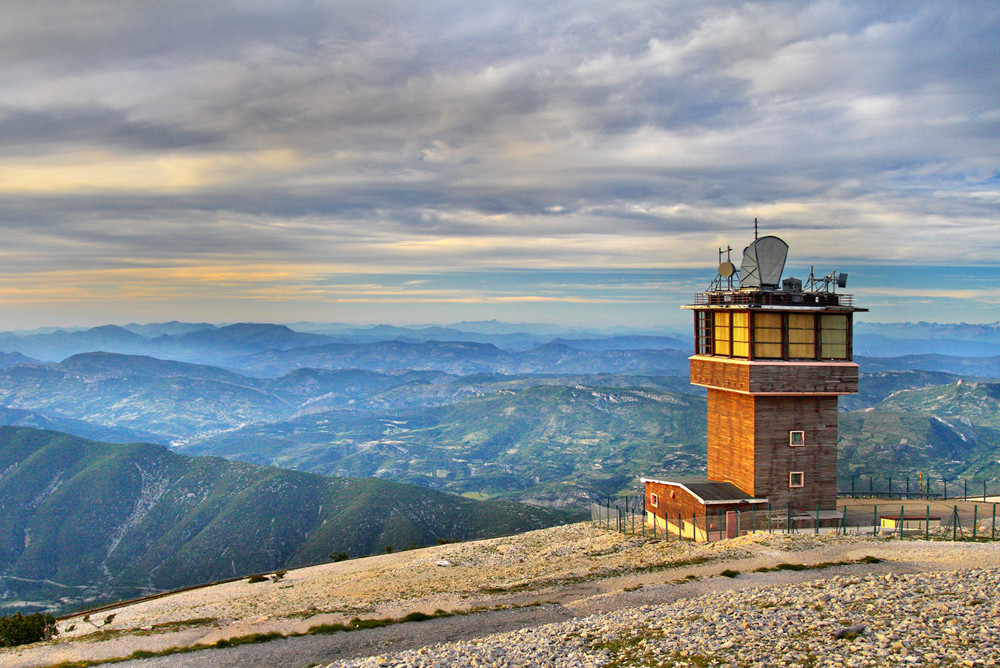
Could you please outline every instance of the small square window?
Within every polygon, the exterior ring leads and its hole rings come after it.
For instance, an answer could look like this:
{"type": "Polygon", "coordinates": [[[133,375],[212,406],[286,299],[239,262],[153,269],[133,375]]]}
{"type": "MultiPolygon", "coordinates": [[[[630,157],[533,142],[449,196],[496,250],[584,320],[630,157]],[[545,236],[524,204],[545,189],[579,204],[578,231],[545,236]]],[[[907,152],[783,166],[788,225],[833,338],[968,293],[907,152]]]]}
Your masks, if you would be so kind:
{"type": "Polygon", "coordinates": [[[650,503],[651,507],[656,508],[658,508],[658,495],[654,493],[650,494],[650,503]]]}
{"type": "Polygon", "coordinates": [[[804,446],[804,431],[790,431],[789,442],[790,447],[800,447],[804,446]]]}
{"type": "Polygon", "coordinates": [[[790,472],[789,477],[789,488],[799,488],[804,487],[804,472],[790,472]]]}

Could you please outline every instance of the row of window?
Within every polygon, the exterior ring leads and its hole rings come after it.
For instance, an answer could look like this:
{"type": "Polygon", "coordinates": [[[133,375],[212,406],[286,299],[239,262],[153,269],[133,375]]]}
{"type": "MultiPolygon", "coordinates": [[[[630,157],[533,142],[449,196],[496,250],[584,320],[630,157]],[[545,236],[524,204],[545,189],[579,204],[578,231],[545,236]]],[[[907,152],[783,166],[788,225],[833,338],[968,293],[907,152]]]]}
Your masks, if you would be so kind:
{"type": "Polygon", "coordinates": [[[698,310],[696,314],[696,354],[749,359],[850,359],[850,317],[844,314],[830,314],[714,310],[698,310]]]}

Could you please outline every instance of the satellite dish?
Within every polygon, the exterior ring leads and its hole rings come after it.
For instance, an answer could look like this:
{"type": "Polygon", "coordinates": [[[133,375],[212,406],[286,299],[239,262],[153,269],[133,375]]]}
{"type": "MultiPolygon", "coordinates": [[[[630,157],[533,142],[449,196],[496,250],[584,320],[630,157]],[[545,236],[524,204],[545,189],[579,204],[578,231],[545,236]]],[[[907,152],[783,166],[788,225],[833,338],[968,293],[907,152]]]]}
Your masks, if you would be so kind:
{"type": "Polygon", "coordinates": [[[729,278],[735,274],[736,270],[735,266],[732,262],[727,260],[720,263],[718,270],[719,275],[725,278],[729,278]]]}
{"type": "Polygon", "coordinates": [[[840,288],[846,288],[847,283],[848,275],[847,273],[838,273],[837,276],[837,286],[840,288]]]}
{"type": "Polygon", "coordinates": [[[777,288],[780,281],[788,250],[788,244],[776,236],[765,236],[756,240],[745,249],[740,270],[740,284],[742,288],[777,288]]]}

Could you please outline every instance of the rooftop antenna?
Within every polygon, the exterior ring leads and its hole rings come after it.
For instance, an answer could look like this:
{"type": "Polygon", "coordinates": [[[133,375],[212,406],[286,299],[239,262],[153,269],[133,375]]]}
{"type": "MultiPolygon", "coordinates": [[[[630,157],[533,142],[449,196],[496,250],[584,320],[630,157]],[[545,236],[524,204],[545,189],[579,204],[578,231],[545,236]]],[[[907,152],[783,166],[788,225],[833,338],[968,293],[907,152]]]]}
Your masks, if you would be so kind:
{"type": "Polygon", "coordinates": [[[754,223],[754,236],[755,242],[758,238],[758,221],[756,217],[755,216],[754,223]]]}
{"type": "Polygon", "coordinates": [[[727,245],[726,249],[719,248],[719,261],[718,274],[708,289],[711,291],[726,290],[733,290],[733,285],[734,277],[737,273],[737,269],[731,260],[731,254],[732,248],[727,245]],[[725,259],[722,258],[725,252],[725,259]]]}

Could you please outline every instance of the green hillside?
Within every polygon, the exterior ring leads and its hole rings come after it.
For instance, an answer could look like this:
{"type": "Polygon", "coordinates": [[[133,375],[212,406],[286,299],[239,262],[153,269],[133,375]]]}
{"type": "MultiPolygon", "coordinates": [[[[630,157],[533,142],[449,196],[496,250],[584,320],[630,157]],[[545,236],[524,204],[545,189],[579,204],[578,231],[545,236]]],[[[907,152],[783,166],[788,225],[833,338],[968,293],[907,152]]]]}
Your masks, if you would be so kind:
{"type": "Polygon", "coordinates": [[[379,479],[339,479],[212,458],[189,458],[151,444],[114,445],[89,441],[56,432],[0,426],[0,609],[59,608],[96,600],[121,598],[239,575],[326,560],[332,552],[346,552],[355,556],[383,551],[388,544],[397,548],[500,535],[562,523],[568,517],[558,512],[507,502],[483,502],[379,479]]]}
{"type": "Polygon", "coordinates": [[[879,407],[932,414],[979,425],[1000,428],[1000,383],[966,382],[960,381],[951,384],[897,393],[881,403],[879,407]]]}
{"type": "Polygon", "coordinates": [[[307,415],[288,422],[257,426],[200,440],[186,451],[337,475],[374,475],[460,492],[562,503],[584,498],[589,491],[610,495],[631,484],[637,475],[689,474],[703,471],[705,446],[705,400],[699,396],[648,389],[576,386],[534,386],[496,391],[443,406],[374,414],[336,411],[307,415]]]}
{"type": "Polygon", "coordinates": [[[959,381],[955,383],[895,392],[869,409],[840,415],[839,472],[842,484],[854,471],[884,477],[890,474],[903,475],[920,472],[928,473],[954,480],[960,478],[976,481],[1000,481],[1000,384],[959,381]]]}
{"type": "Polygon", "coordinates": [[[899,371],[884,371],[862,372],[859,377],[859,393],[841,396],[839,400],[840,409],[849,411],[872,407],[897,392],[908,390],[951,384],[957,382],[961,377],[949,373],[913,370],[903,370],[899,371]]]}

